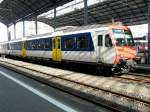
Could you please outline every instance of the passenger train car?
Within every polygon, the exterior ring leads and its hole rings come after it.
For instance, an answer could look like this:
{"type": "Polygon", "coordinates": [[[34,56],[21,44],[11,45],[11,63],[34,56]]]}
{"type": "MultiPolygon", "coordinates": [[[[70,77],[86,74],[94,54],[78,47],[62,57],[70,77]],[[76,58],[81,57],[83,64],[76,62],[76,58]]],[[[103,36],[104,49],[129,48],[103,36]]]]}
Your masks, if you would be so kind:
{"type": "Polygon", "coordinates": [[[108,67],[114,72],[118,72],[125,73],[129,72],[130,68],[133,67],[135,58],[136,58],[136,50],[134,44],[133,38],[129,28],[125,26],[121,25],[89,25],[91,26],[73,27],[66,27],[66,29],[58,29],[54,32],[50,34],[40,35],[33,36],[24,38],[20,40],[16,40],[8,42],[2,43],[0,43],[0,55],[20,56],[24,58],[31,58],[29,57],[38,58],[48,59],[50,60],[60,62],[71,62],[78,63],[91,64],[96,66],[97,67],[108,67]]]}

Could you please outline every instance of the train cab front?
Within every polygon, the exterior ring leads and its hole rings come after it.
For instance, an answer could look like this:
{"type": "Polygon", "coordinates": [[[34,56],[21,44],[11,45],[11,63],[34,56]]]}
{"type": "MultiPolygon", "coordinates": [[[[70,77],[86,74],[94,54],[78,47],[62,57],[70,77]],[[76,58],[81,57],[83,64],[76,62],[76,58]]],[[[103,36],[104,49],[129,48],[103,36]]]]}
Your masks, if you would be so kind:
{"type": "Polygon", "coordinates": [[[114,42],[115,49],[116,53],[116,58],[114,62],[114,67],[113,67],[114,69],[113,70],[114,72],[127,73],[134,68],[135,64],[136,54],[136,50],[134,42],[133,37],[129,28],[125,26],[123,26],[117,27],[113,26],[112,31],[112,35],[114,42]]]}

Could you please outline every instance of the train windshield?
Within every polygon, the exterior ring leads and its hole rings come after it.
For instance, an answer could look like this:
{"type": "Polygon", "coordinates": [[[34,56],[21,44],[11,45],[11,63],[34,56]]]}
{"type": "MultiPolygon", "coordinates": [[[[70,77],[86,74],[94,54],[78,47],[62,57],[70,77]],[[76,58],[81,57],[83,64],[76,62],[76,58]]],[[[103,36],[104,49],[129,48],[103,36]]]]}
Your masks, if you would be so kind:
{"type": "Polygon", "coordinates": [[[116,45],[119,46],[127,46],[125,45],[130,46],[134,46],[134,43],[133,38],[130,31],[128,30],[114,29],[113,30],[114,36],[116,41],[116,45]]]}

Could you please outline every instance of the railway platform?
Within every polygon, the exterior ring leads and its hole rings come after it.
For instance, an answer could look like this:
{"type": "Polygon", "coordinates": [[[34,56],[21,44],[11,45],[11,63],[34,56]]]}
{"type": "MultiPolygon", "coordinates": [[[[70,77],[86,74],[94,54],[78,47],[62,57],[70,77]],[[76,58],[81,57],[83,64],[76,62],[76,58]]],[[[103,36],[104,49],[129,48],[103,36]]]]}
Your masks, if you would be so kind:
{"type": "Polygon", "coordinates": [[[144,73],[148,75],[150,75],[150,65],[146,64],[137,64],[135,68],[136,68],[135,71],[136,72],[140,73],[144,73]]]}
{"type": "Polygon", "coordinates": [[[136,67],[138,69],[149,70],[150,72],[150,65],[144,64],[137,64],[136,67]]]}
{"type": "Polygon", "coordinates": [[[80,73],[67,70],[64,70],[56,68],[48,67],[40,65],[9,59],[2,59],[1,57],[0,61],[0,65],[21,73],[30,78],[37,80],[54,87],[58,88],[71,94],[73,94],[79,97],[81,97],[87,100],[111,109],[111,110],[118,111],[137,111],[148,112],[150,109],[150,87],[149,89],[150,81],[150,77],[140,76],[135,75],[131,74],[126,74],[119,76],[113,76],[109,77],[101,76],[100,74],[96,76],[96,75],[80,73]]]}

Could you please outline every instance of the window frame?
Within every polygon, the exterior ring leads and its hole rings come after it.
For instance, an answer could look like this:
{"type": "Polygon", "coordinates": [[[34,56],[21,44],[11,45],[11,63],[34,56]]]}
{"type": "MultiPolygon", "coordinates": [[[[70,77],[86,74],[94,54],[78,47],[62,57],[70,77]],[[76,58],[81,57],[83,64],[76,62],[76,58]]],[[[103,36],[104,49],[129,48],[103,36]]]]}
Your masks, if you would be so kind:
{"type": "Polygon", "coordinates": [[[90,40],[88,36],[86,35],[81,35],[77,37],[76,38],[76,49],[79,50],[88,50],[89,48],[90,40]],[[78,47],[77,43],[78,45],[77,40],[79,38],[86,38],[88,43],[87,42],[87,47],[85,48],[80,48],[82,47],[78,48],[78,47]]]}
{"type": "Polygon", "coordinates": [[[65,48],[63,49],[70,50],[71,50],[75,48],[75,45],[76,41],[74,37],[66,37],[68,38],[64,38],[63,43],[64,43],[63,47],[65,48]],[[74,40],[73,41],[72,45],[74,46],[71,48],[64,47],[66,46],[66,42],[65,41],[70,39],[74,40]]]}
{"type": "Polygon", "coordinates": [[[105,47],[109,48],[112,47],[113,47],[113,45],[111,37],[109,34],[106,34],[105,37],[105,47]],[[110,40],[109,42],[109,46],[107,42],[106,44],[106,37],[107,39],[109,35],[109,39],[111,40],[111,46],[110,44],[110,40]]]}
{"type": "Polygon", "coordinates": [[[98,35],[98,41],[97,45],[99,46],[103,46],[103,42],[104,38],[103,40],[103,35],[98,35]],[[101,40],[100,38],[101,36],[101,40]],[[102,41],[99,41],[100,40],[102,41]]]}

